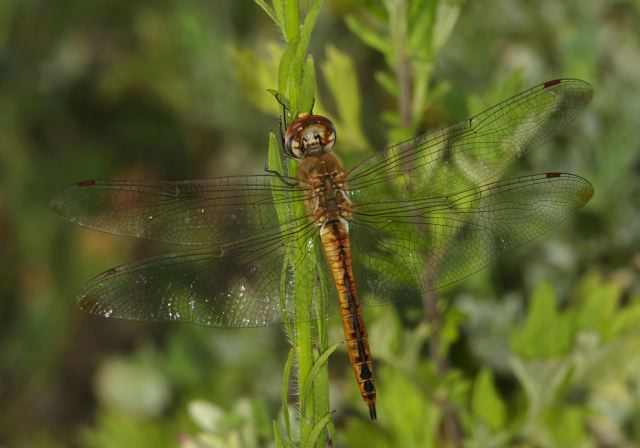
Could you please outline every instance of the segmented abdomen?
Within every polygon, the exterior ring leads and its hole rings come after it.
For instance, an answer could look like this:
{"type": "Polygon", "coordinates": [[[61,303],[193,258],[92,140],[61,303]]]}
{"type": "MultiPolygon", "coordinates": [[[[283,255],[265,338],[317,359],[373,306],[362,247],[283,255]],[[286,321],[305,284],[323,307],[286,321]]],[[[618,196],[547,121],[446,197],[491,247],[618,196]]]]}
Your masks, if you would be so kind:
{"type": "Polygon", "coordinates": [[[344,334],[347,345],[351,365],[359,387],[360,393],[369,408],[371,420],[376,420],[376,394],[371,354],[360,302],[356,291],[356,287],[351,266],[351,257],[348,232],[342,222],[336,220],[323,224],[321,231],[321,239],[326,258],[329,264],[338,294],[344,334]]]}

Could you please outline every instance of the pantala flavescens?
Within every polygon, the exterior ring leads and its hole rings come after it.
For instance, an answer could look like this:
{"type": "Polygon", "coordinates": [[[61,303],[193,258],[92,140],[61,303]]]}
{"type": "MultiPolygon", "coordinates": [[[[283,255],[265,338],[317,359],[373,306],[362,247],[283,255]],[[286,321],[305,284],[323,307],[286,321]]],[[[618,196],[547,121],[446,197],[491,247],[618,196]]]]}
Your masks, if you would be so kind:
{"type": "Polygon", "coordinates": [[[337,297],[327,312],[340,311],[352,368],[372,419],[376,419],[374,373],[361,306],[385,304],[449,284],[474,273],[507,251],[546,232],[589,201],[594,191],[588,181],[576,175],[553,172],[502,180],[491,180],[515,160],[533,150],[572,120],[589,102],[594,92],[587,82],[567,78],[538,85],[492,107],[474,117],[392,147],[346,170],[331,152],[336,136],[330,120],[318,115],[301,114],[286,130],[284,145],[286,155],[300,159],[297,177],[273,174],[168,182],[129,181],[84,181],[66,188],[52,200],[52,209],[66,219],[87,227],[117,234],[201,247],[148,259],[110,269],[90,281],[78,295],[81,309],[107,317],[141,320],[184,321],[216,327],[242,327],[265,326],[281,322],[295,298],[289,288],[293,281],[309,280],[312,284],[321,274],[334,281],[329,291],[337,297]],[[313,270],[295,271],[301,260],[322,246],[324,254],[313,270]],[[291,209],[302,203],[307,216],[295,216],[291,209]]]}

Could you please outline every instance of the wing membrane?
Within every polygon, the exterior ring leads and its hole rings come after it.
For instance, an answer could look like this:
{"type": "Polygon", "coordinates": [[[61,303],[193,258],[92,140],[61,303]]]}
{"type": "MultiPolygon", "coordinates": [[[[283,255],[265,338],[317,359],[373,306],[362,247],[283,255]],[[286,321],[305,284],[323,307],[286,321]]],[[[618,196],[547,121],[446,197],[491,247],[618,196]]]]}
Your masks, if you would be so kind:
{"type": "Polygon", "coordinates": [[[434,289],[450,284],[476,272],[492,262],[502,254],[545,233],[587,203],[593,194],[593,188],[588,181],[578,176],[562,173],[548,173],[505,180],[475,187],[452,194],[429,199],[401,201],[392,204],[372,203],[355,205],[353,219],[353,263],[365,304],[384,304],[421,291],[434,289]]]}
{"type": "Polygon", "coordinates": [[[209,180],[195,180],[170,182],[120,181],[87,181],[70,186],[59,193],[52,201],[51,208],[62,217],[79,225],[120,235],[140,237],[171,243],[190,245],[220,244],[224,242],[255,237],[280,227],[276,209],[279,205],[286,206],[301,200],[303,188],[296,186],[289,186],[275,176],[261,175],[255,176],[218,178],[209,180]]]}
{"type": "Polygon", "coordinates": [[[109,317],[145,321],[182,321],[216,327],[246,327],[267,326],[281,322],[284,308],[285,315],[292,312],[293,306],[290,288],[296,280],[301,281],[300,276],[316,276],[316,268],[302,273],[297,268],[302,259],[290,260],[285,269],[285,255],[293,253],[293,241],[303,241],[304,247],[310,247],[317,233],[313,224],[306,222],[300,222],[283,232],[277,232],[255,239],[225,246],[222,251],[218,248],[200,249],[165,255],[136,262],[108,270],[85,285],[78,298],[80,308],[91,313],[109,317]]]}
{"type": "Polygon", "coordinates": [[[369,197],[384,197],[391,187],[397,192],[396,196],[407,198],[431,197],[468,188],[488,180],[519,158],[532,151],[572,120],[590,101],[593,95],[593,88],[584,81],[573,79],[561,79],[538,85],[494,106],[467,120],[432,132],[392,147],[387,150],[368,159],[349,172],[349,187],[353,201],[356,203],[369,197]]]}

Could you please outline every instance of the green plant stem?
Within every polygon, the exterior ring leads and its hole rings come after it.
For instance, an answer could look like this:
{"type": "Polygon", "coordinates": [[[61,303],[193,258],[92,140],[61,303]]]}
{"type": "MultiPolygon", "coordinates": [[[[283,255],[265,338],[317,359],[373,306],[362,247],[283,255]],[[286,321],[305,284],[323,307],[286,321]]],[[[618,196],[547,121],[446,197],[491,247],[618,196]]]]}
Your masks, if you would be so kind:
{"type": "Polygon", "coordinates": [[[410,131],[413,121],[411,103],[411,72],[410,61],[406,51],[408,42],[407,29],[407,9],[406,0],[398,0],[393,8],[390,12],[390,25],[392,38],[394,42],[396,75],[399,88],[398,95],[398,110],[400,121],[400,126],[406,131],[410,131]]]}
{"type": "Polygon", "coordinates": [[[296,273],[295,298],[295,340],[297,357],[298,391],[300,403],[300,436],[301,446],[305,446],[312,430],[315,425],[315,414],[313,393],[307,394],[305,388],[311,379],[310,374],[313,367],[312,326],[310,313],[313,306],[312,286],[308,280],[312,275],[304,275],[315,269],[303,252],[305,239],[300,238],[296,243],[294,250],[294,259],[298,260],[304,258],[296,273]]]}
{"type": "MultiPolygon", "coordinates": [[[[401,132],[413,132],[414,120],[412,102],[412,84],[413,62],[407,53],[409,40],[408,31],[408,10],[406,0],[398,0],[394,3],[395,7],[390,12],[390,32],[394,42],[395,58],[395,70],[398,87],[398,99],[397,103],[401,132]]],[[[425,321],[432,329],[429,345],[430,354],[440,375],[445,376],[449,369],[448,360],[442,352],[440,335],[443,324],[442,316],[438,309],[438,300],[435,285],[426,284],[424,288],[423,299],[423,305],[425,321]]],[[[438,404],[443,412],[444,428],[446,437],[455,448],[462,448],[462,426],[457,409],[448,400],[439,400],[438,404]]],[[[427,273],[425,278],[429,279],[433,278],[433,273],[427,273]]]]}
{"type": "MultiPolygon", "coordinates": [[[[326,289],[323,281],[316,285],[318,260],[321,255],[308,234],[294,237],[289,241],[282,281],[282,307],[285,314],[285,327],[295,355],[300,419],[299,423],[300,447],[315,446],[322,443],[321,433],[327,428],[332,433],[329,405],[329,392],[327,358],[332,351],[327,350],[327,329],[323,320],[326,295],[326,289]],[[292,323],[288,321],[285,294],[291,270],[293,276],[295,300],[292,323]]],[[[273,8],[261,0],[255,1],[278,25],[285,39],[287,46],[279,64],[277,85],[279,98],[288,105],[289,118],[295,118],[299,112],[308,110],[314,101],[315,89],[315,66],[311,57],[306,57],[312,31],[324,0],[310,0],[304,19],[300,22],[298,0],[273,0],[273,8]]],[[[279,222],[284,223],[293,218],[304,218],[306,211],[300,197],[291,203],[288,211],[278,210],[279,222]]],[[[272,136],[270,143],[269,160],[270,168],[280,171],[284,168],[272,136]]],[[[285,367],[283,383],[283,407],[286,414],[286,395],[291,364],[291,356],[285,367]]],[[[288,175],[295,176],[298,162],[290,159],[286,167],[288,175]]],[[[289,443],[292,439],[288,418],[284,417],[289,443]]],[[[280,432],[275,434],[281,441],[280,432]]]]}

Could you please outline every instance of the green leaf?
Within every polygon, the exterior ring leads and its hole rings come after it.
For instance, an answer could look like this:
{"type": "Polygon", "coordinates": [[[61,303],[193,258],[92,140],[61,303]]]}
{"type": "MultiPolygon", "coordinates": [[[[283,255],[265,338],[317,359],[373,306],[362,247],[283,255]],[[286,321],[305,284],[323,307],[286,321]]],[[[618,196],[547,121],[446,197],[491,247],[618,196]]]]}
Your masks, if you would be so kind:
{"type": "MultiPolygon", "coordinates": [[[[284,94],[286,99],[291,102],[292,98],[291,92],[289,91],[290,79],[293,64],[296,53],[296,43],[290,43],[280,59],[278,67],[278,76],[277,89],[280,94],[284,94]]],[[[293,114],[298,112],[296,111],[290,111],[293,114]]],[[[293,104],[297,104],[295,101],[293,104]]]]}
{"type": "Polygon", "coordinates": [[[502,400],[495,387],[492,372],[488,369],[484,368],[479,373],[474,384],[471,405],[472,413],[490,427],[494,431],[499,431],[505,424],[505,419],[506,412],[505,405],[502,400]]]}
{"type": "Polygon", "coordinates": [[[266,14],[273,20],[275,24],[279,26],[280,24],[277,16],[273,8],[267,4],[265,0],[254,0],[256,4],[261,7],[266,14]]]}
{"type": "Polygon", "coordinates": [[[577,447],[584,446],[585,436],[585,430],[588,426],[586,420],[587,414],[585,409],[581,409],[577,407],[564,405],[557,405],[550,408],[545,414],[544,419],[550,430],[553,438],[558,447],[577,447]]]}
{"type": "Polygon", "coordinates": [[[326,367],[326,364],[330,355],[339,347],[341,343],[336,343],[330,347],[319,357],[315,361],[307,379],[300,389],[300,398],[301,406],[303,406],[304,401],[311,397],[311,388],[316,378],[320,372],[323,367],[326,367]]]}
{"type": "Polygon", "coordinates": [[[526,358],[551,357],[567,353],[572,345],[574,336],[573,327],[573,320],[569,314],[563,315],[558,313],[556,305],[556,295],[551,285],[543,281],[536,289],[532,298],[528,315],[524,324],[521,328],[515,329],[510,338],[510,343],[513,351],[526,358]]]}
{"type": "Polygon", "coordinates": [[[505,99],[510,97],[518,92],[522,90],[524,72],[521,70],[514,70],[507,78],[502,80],[491,90],[486,92],[482,95],[470,95],[467,99],[468,116],[472,116],[505,99]]]}
{"type": "MultiPolygon", "coordinates": [[[[281,150],[278,143],[278,139],[274,133],[270,132],[269,136],[268,157],[268,169],[283,175],[283,166],[281,156],[281,150]]],[[[289,216],[289,210],[288,205],[274,196],[274,201],[277,214],[280,223],[288,222],[289,216]]],[[[277,189],[281,188],[285,185],[283,181],[276,176],[271,177],[272,188],[277,189]]]]}
{"type": "Polygon", "coordinates": [[[311,0],[309,5],[300,30],[299,38],[291,42],[291,45],[295,45],[295,54],[293,62],[290,68],[288,77],[289,97],[292,104],[298,104],[298,96],[302,82],[303,67],[312,32],[318,17],[322,5],[325,0],[311,0]]]}
{"type": "Polygon", "coordinates": [[[285,426],[286,431],[289,439],[291,439],[291,427],[288,408],[289,380],[292,372],[295,361],[295,350],[293,346],[289,351],[287,359],[283,373],[283,379],[281,400],[282,408],[282,414],[285,426]]]}
{"type": "Polygon", "coordinates": [[[411,25],[409,43],[410,48],[414,49],[425,55],[430,56],[433,54],[433,29],[435,17],[435,7],[437,2],[431,1],[429,4],[422,8],[415,11],[411,25]]]}
{"type": "Polygon", "coordinates": [[[613,320],[621,295],[621,289],[615,282],[603,282],[599,275],[592,274],[584,277],[579,288],[580,293],[579,302],[576,312],[576,330],[593,330],[598,332],[602,338],[608,337],[613,320]]]}
{"type": "Polygon", "coordinates": [[[285,40],[287,39],[286,30],[285,8],[283,0],[273,0],[273,4],[275,13],[277,18],[277,23],[280,30],[285,40]]]}
{"type": "Polygon", "coordinates": [[[395,97],[399,94],[399,90],[396,78],[389,73],[384,71],[376,71],[374,76],[376,80],[385,90],[391,96],[395,97]]]}
{"type": "Polygon", "coordinates": [[[392,52],[390,45],[390,39],[386,36],[380,34],[362,22],[354,16],[350,15],[345,18],[345,21],[349,29],[367,45],[372,48],[386,55],[390,55],[392,52]]]}
{"type": "Polygon", "coordinates": [[[284,32],[287,43],[293,42],[298,40],[300,32],[299,15],[298,4],[298,0],[284,0],[284,13],[285,25],[284,32]]]}
{"type": "Polygon", "coordinates": [[[311,112],[314,105],[316,88],[315,63],[312,55],[308,55],[303,70],[302,83],[300,89],[300,95],[297,108],[298,113],[303,112],[311,112]]]}
{"type": "Polygon", "coordinates": [[[442,48],[450,36],[461,12],[461,5],[462,1],[439,1],[433,28],[433,51],[436,52],[442,48]]]}
{"type": "Polygon", "coordinates": [[[142,447],[151,446],[155,448],[175,447],[175,436],[177,429],[171,421],[158,421],[139,419],[119,413],[101,413],[97,415],[96,420],[91,428],[82,428],[79,433],[80,445],[89,448],[132,447],[142,447]]]}
{"type": "Polygon", "coordinates": [[[263,58],[258,58],[251,50],[244,50],[234,47],[230,47],[228,51],[233,63],[237,77],[245,98],[259,110],[265,113],[273,115],[279,113],[277,105],[266,91],[277,83],[275,74],[278,68],[276,61],[281,58],[283,51],[279,45],[274,43],[270,43],[266,45],[266,56],[263,58]]]}
{"type": "Polygon", "coordinates": [[[285,437],[283,435],[281,429],[275,419],[272,423],[273,432],[274,436],[274,446],[277,448],[296,448],[297,446],[292,440],[291,438],[285,437]]]}
{"type": "Polygon", "coordinates": [[[309,437],[305,446],[314,447],[317,443],[323,431],[325,431],[328,426],[331,422],[331,413],[327,413],[322,419],[320,419],[312,429],[309,435],[309,437]]]}
{"type": "Polygon", "coordinates": [[[335,123],[338,128],[342,129],[342,134],[338,136],[343,148],[360,149],[366,149],[368,145],[361,127],[361,119],[360,115],[361,107],[360,89],[354,66],[351,58],[332,45],[328,45],[326,49],[326,61],[322,66],[322,72],[328,88],[336,105],[339,119],[335,123]]]}
{"type": "Polygon", "coordinates": [[[610,325],[609,333],[612,338],[621,335],[630,330],[640,327],[640,297],[636,297],[635,299],[632,299],[632,304],[627,306],[623,309],[616,313],[610,325]]]}
{"type": "Polygon", "coordinates": [[[527,415],[529,420],[532,421],[536,419],[544,409],[548,408],[558,398],[558,392],[566,383],[567,376],[572,374],[573,370],[573,365],[572,361],[566,358],[562,358],[549,360],[532,360],[528,361],[517,358],[512,358],[509,364],[514,374],[525,391],[528,403],[527,415]]]}

